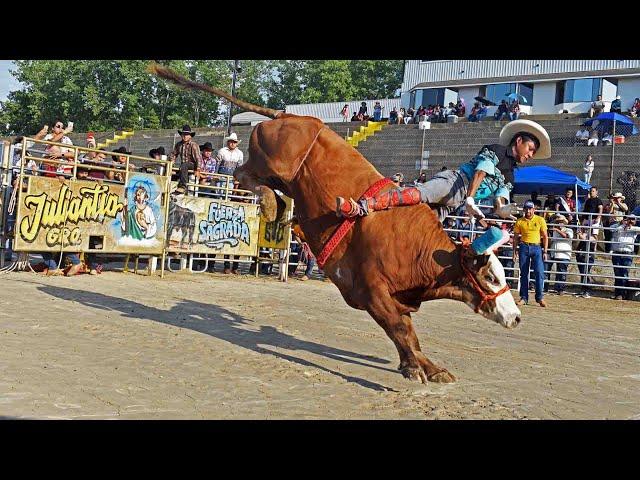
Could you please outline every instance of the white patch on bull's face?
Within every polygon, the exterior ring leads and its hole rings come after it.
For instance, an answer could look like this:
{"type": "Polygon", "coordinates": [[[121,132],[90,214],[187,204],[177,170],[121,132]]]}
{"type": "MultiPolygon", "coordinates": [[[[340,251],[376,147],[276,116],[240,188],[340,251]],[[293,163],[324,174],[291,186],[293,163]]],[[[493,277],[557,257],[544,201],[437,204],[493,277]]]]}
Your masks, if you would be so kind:
{"type": "MultiPolygon", "coordinates": [[[[507,328],[513,328],[519,324],[521,313],[516,304],[510,291],[506,291],[493,300],[484,304],[480,312],[483,316],[500,324],[507,328]]],[[[495,293],[502,289],[506,285],[505,270],[495,254],[491,253],[486,266],[480,269],[480,274],[476,276],[479,284],[485,292],[495,293]]]]}
{"type": "Polygon", "coordinates": [[[339,280],[341,278],[340,269],[340,268],[339,266],[336,270],[336,276],[339,280]]]}

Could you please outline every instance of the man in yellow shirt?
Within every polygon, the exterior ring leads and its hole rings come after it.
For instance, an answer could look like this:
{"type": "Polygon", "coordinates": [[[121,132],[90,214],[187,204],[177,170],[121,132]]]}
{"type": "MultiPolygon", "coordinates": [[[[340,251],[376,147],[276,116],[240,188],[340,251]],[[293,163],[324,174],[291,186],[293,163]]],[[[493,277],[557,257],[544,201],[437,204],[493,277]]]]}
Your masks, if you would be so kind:
{"type": "Polygon", "coordinates": [[[519,253],[520,281],[520,299],[515,303],[519,305],[528,304],[529,268],[533,266],[535,278],[535,300],[542,307],[546,307],[546,303],[543,298],[544,266],[544,262],[547,258],[548,243],[547,226],[543,217],[534,214],[535,204],[529,200],[524,203],[524,216],[516,221],[514,229],[514,261],[519,253]],[[544,248],[541,248],[541,240],[544,248]]]}

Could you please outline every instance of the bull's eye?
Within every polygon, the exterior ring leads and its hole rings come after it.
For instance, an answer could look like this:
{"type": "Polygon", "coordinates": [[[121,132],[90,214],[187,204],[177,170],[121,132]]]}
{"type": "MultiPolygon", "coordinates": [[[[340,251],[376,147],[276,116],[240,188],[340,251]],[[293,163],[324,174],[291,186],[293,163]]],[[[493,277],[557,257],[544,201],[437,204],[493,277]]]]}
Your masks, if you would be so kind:
{"type": "Polygon", "coordinates": [[[491,275],[485,275],[485,280],[486,280],[490,283],[494,283],[495,281],[494,277],[491,275]]]}

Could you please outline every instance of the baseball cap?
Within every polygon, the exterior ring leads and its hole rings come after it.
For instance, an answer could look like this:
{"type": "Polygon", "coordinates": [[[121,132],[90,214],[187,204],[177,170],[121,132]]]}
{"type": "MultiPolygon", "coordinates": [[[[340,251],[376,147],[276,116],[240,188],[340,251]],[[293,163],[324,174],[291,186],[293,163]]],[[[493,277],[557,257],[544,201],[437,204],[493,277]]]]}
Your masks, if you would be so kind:
{"type": "Polygon", "coordinates": [[[535,207],[534,203],[530,200],[526,200],[523,206],[523,208],[527,209],[528,208],[533,208],[535,207]]]}

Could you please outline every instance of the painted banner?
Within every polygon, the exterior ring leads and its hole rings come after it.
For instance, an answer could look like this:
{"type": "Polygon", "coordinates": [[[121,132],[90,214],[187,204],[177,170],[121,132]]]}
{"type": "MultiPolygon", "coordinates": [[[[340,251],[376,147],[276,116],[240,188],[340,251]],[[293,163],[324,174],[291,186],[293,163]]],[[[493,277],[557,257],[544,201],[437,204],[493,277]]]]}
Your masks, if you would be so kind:
{"type": "Polygon", "coordinates": [[[293,200],[286,196],[280,194],[280,198],[286,202],[286,208],[281,221],[268,222],[262,214],[260,216],[260,224],[258,244],[259,248],[288,249],[291,241],[291,227],[289,221],[292,215],[292,210],[293,200]]]}
{"type": "Polygon", "coordinates": [[[91,251],[109,253],[149,253],[162,254],[166,233],[164,222],[166,208],[162,204],[166,199],[165,187],[166,177],[149,174],[136,173],[130,175],[127,185],[70,180],[62,182],[56,178],[24,176],[28,188],[20,196],[16,224],[15,251],[44,251],[91,251]]]}
{"type": "Polygon", "coordinates": [[[167,226],[168,238],[167,249],[172,252],[211,254],[226,254],[255,256],[257,252],[257,245],[259,225],[258,205],[254,204],[226,201],[209,197],[181,196],[170,200],[167,226]]]}

